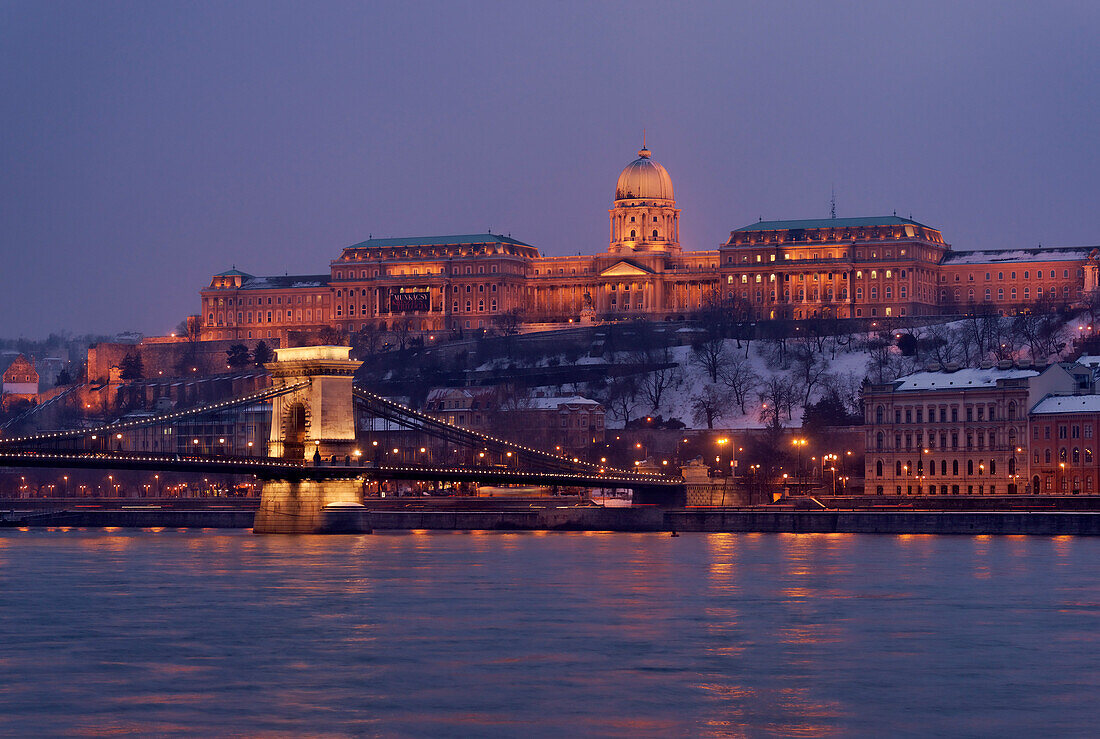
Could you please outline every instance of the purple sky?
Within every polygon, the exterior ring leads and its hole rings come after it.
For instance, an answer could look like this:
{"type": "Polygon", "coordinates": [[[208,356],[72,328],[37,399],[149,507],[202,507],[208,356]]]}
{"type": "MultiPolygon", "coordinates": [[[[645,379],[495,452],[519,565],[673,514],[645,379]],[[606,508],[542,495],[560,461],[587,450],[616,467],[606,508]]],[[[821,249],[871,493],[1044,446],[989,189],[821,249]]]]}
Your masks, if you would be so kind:
{"type": "Polygon", "coordinates": [[[1100,244],[1100,2],[628,3],[44,2],[7,0],[0,13],[0,337],[40,337],[51,331],[165,333],[198,307],[197,291],[230,264],[254,274],[321,273],[344,246],[369,237],[502,231],[534,245],[549,256],[606,249],[608,209],[619,170],[635,156],[644,126],[655,159],[667,167],[675,184],[684,249],[714,249],[733,229],[763,218],[827,217],[832,186],[840,216],[900,214],[939,228],[956,249],[1100,244]]]}

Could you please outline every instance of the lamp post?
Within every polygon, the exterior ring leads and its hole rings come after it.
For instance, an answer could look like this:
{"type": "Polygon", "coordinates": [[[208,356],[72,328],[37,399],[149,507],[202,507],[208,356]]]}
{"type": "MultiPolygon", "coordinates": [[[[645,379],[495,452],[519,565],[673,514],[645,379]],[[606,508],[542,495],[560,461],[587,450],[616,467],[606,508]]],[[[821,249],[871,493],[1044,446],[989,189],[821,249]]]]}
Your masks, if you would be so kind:
{"type": "Polygon", "coordinates": [[[1015,494],[1019,494],[1018,479],[1018,464],[1017,455],[1021,454],[1023,451],[1022,447],[1016,446],[1014,450],[1010,463],[1010,471],[1013,480],[1012,491],[1015,494]]]}
{"type": "Polygon", "coordinates": [[[802,476],[801,458],[802,450],[807,445],[807,440],[802,437],[791,440],[796,449],[796,481],[800,480],[802,476]]]}
{"type": "Polygon", "coordinates": [[[678,440],[676,444],[674,458],[675,463],[682,463],[683,461],[681,449],[682,445],[687,444],[689,440],[685,437],[678,440]]]}
{"type": "Polygon", "coordinates": [[[723,469],[721,462],[721,454],[725,446],[729,444],[730,439],[726,437],[722,437],[715,440],[719,448],[719,453],[716,459],[720,474],[724,477],[728,477],[728,470],[723,469]]]}
{"type": "Polygon", "coordinates": [[[836,479],[838,455],[834,454],[827,454],[822,458],[823,464],[823,470],[826,463],[831,462],[829,469],[832,473],[832,494],[836,496],[836,479]]]}

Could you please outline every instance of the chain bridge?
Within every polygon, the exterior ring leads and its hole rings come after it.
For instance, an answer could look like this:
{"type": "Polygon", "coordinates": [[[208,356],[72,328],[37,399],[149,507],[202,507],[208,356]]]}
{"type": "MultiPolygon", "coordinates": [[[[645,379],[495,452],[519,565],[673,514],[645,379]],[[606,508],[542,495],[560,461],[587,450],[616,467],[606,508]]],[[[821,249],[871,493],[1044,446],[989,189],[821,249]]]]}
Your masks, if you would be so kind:
{"type": "Polygon", "coordinates": [[[350,358],[350,347],[319,346],[276,349],[276,361],[266,365],[273,384],[261,391],[185,409],[131,416],[89,428],[60,429],[0,439],[0,466],[81,469],[139,470],[253,475],[262,481],[261,501],[254,528],[257,533],[305,533],[322,530],[325,510],[362,504],[364,483],[393,480],[462,483],[632,489],[636,500],[667,500],[684,488],[681,479],[592,463],[465,428],[413,409],[353,384],[353,376],[360,363],[350,358]],[[263,443],[234,444],[233,440],[193,437],[189,430],[230,413],[265,409],[270,403],[270,418],[263,443]],[[420,445],[390,451],[378,429],[406,432],[420,445]],[[366,440],[357,430],[368,429],[366,440]]]}

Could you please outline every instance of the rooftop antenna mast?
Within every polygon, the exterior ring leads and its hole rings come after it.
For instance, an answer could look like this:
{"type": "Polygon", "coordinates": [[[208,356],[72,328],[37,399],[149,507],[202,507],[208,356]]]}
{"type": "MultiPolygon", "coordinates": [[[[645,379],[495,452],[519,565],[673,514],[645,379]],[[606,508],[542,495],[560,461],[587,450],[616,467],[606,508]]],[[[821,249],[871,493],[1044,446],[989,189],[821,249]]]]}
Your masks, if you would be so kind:
{"type": "Polygon", "coordinates": [[[835,190],[835,186],[836,185],[832,186],[831,199],[831,218],[836,220],[836,209],[835,190]]]}

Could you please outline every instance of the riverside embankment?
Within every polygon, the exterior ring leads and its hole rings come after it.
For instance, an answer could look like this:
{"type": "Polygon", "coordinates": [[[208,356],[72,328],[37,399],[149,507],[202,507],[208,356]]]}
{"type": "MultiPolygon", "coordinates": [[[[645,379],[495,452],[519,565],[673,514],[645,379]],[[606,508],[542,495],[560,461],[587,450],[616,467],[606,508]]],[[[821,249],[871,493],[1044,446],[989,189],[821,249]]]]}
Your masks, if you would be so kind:
{"type": "MultiPolygon", "coordinates": [[[[1100,536],[1100,513],[1076,511],[813,511],[572,507],[556,507],[524,510],[384,510],[367,508],[360,512],[362,529],[378,531],[441,530],[672,532],[810,533],[1052,535],[1100,536]]],[[[244,510],[100,510],[37,512],[7,518],[7,525],[24,527],[251,528],[254,513],[244,510]]]]}

